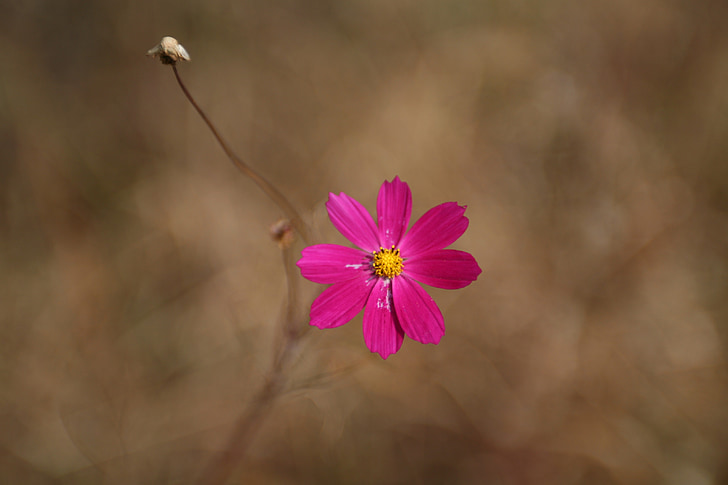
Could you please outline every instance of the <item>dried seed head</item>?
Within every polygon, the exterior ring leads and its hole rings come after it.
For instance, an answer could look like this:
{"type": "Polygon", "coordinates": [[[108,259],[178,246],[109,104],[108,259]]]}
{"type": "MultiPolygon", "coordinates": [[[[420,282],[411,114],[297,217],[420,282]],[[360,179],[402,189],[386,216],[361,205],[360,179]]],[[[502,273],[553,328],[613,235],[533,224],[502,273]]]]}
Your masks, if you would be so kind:
{"type": "Polygon", "coordinates": [[[283,249],[290,247],[294,240],[294,230],[292,225],[288,219],[281,219],[269,227],[269,231],[272,239],[278,243],[280,248],[283,249]]]}
{"type": "Polygon", "coordinates": [[[191,61],[191,58],[183,46],[173,37],[166,36],[162,38],[161,42],[147,52],[147,56],[158,57],[163,64],[176,64],[177,60],[191,61]]]}

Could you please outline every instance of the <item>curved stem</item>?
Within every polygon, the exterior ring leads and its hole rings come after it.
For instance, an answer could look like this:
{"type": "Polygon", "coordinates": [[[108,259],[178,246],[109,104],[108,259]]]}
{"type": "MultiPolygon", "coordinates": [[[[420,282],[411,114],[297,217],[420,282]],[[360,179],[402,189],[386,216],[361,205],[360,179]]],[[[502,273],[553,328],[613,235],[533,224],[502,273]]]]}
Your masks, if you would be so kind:
{"type": "Polygon", "coordinates": [[[284,195],[262,176],[255,171],[238,156],[233,151],[225,141],[211,121],[196,102],[186,87],[181,78],[177,69],[176,64],[172,63],[172,68],[178,83],[187,98],[201,117],[213,134],[215,138],[233,164],[245,175],[254,181],[281,209],[300,235],[302,239],[306,244],[310,244],[308,230],[297,211],[284,195]]]}

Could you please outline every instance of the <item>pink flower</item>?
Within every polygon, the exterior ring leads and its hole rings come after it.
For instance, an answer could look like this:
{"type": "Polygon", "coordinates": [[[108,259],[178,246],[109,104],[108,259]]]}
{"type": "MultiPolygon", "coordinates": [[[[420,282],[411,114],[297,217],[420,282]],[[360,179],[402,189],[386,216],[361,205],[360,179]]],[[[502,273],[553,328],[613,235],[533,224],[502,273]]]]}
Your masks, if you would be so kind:
{"type": "Polygon", "coordinates": [[[463,288],[475,280],[482,271],[470,253],[444,248],[459,239],[470,223],[464,215],[466,207],[453,202],[444,203],[429,210],[406,232],[411,213],[412,201],[410,187],[396,176],[393,181],[383,183],[377,199],[378,228],[368,212],[360,203],[343,193],[338,196],[330,192],[326,205],[332,224],[361,250],[332,244],[321,244],[305,248],[297,264],[305,278],[320,284],[333,284],[312,303],[310,324],[323,329],[341,326],[351,320],[364,308],[363,330],[366,346],[385,359],[400,349],[404,335],[422,343],[439,343],[445,331],[443,316],[435,302],[417,282],[444,289],[463,288]]]}

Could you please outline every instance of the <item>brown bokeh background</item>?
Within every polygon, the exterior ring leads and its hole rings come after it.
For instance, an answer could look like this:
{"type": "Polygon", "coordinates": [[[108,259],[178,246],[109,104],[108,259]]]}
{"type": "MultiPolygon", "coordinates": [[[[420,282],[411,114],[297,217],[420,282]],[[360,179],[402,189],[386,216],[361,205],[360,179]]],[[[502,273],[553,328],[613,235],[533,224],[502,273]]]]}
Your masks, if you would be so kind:
{"type": "MultiPolygon", "coordinates": [[[[267,232],[282,213],[230,164],[176,85],[171,69],[143,56],[164,35],[176,35],[194,59],[179,69],[191,91],[236,150],[289,197],[326,242],[345,242],[329,224],[323,205],[329,192],[346,192],[374,210],[378,185],[398,174],[414,190],[414,218],[444,200],[467,204],[471,228],[453,247],[473,252],[484,272],[476,283],[461,291],[430,290],[445,315],[447,334],[437,347],[406,340],[401,351],[384,362],[364,347],[360,317],[340,329],[308,332],[289,374],[290,390],[274,404],[229,483],[718,484],[728,480],[728,398],[726,352],[728,329],[728,9],[722,1],[657,0],[604,2],[463,0],[445,1],[131,1],[4,1],[0,27],[0,482],[16,484],[190,484],[223,445],[233,423],[266,376],[285,313],[286,283],[280,251],[267,232]]],[[[301,282],[307,305],[320,287],[301,282]]]]}

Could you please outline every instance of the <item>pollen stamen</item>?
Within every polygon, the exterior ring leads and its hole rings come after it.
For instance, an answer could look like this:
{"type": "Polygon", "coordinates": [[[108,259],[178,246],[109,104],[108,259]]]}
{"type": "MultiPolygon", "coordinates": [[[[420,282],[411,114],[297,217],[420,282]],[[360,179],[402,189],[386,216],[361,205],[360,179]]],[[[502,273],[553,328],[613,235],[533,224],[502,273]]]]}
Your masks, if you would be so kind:
{"type": "Polygon", "coordinates": [[[385,249],[381,247],[379,251],[372,252],[373,258],[372,267],[376,275],[382,277],[391,278],[400,274],[403,270],[403,260],[400,254],[400,250],[392,246],[391,249],[385,249]]]}

